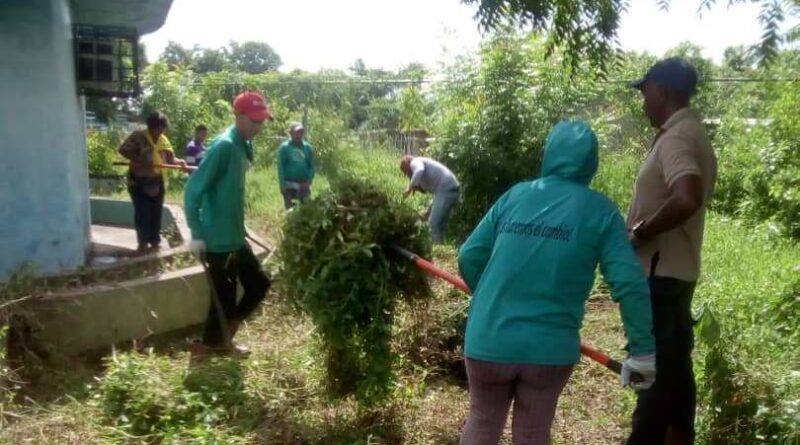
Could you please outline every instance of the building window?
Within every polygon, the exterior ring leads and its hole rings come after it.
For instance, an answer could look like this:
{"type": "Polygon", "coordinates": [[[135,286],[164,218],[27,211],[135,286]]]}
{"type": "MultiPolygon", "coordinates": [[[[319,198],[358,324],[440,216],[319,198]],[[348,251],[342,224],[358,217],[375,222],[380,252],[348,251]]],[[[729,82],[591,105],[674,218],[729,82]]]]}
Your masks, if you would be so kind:
{"type": "Polygon", "coordinates": [[[138,36],[135,29],[130,28],[81,25],[74,26],[73,32],[78,86],[81,94],[89,96],[124,97],[136,96],[140,94],[139,73],[139,53],[138,36]]]}

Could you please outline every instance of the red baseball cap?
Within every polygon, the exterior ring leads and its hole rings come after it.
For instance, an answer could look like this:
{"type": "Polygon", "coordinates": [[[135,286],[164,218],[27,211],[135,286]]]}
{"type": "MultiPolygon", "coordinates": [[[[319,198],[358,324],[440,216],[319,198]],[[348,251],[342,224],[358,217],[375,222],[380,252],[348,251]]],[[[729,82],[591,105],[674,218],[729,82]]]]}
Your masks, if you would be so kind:
{"type": "Polygon", "coordinates": [[[256,92],[251,91],[247,91],[238,95],[234,100],[233,104],[234,112],[237,114],[242,114],[254,121],[272,120],[273,118],[272,114],[266,101],[262,95],[256,92]]]}

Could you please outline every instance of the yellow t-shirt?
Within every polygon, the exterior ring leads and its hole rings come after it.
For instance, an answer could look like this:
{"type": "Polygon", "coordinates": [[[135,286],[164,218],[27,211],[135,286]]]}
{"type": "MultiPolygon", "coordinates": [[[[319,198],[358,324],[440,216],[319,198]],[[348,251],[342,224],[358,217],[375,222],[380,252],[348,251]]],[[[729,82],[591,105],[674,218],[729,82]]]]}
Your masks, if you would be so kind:
{"type": "MultiPolygon", "coordinates": [[[[169,152],[174,158],[174,152],[170,142],[167,137],[163,134],[159,136],[158,140],[154,143],[150,134],[147,130],[143,132],[149,144],[155,148],[152,155],[153,165],[162,165],[167,161],[162,157],[162,152],[169,152]]],[[[168,170],[155,167],[154,168],[155,173],[161,173],[166,185],[168,181],[168,170]]]]}
{"type": "Polygon", "coordinates": [[[635,191],[628,217],[629,229],[639,221],[650,219],[669,197],[670,188],[678,178],[688,175],[698,175],[701,179],[703,190],[703,206],[680,226],[667,232],[662,233],[638,249],[639,259],[646,273],[688,281],[696,281],[700,273],[701,251],[707,205],[711,198],[717,175],[717,159],[702,123],[694,111],[688,108],[683,108],[672,115],[662,127],[640,169],[635,186],[635,191]],[[658,252],[658,262],[654,260],[658,252]]]}
{"type": "Polygon", "coordinates": [[[118,150],[120,154],[131,161],[130,171],[136,176],[143,177],[149,177],[162,175],[166,186],[168,170],[154,167],[154,165],[164,164],[166,162],[172,162],[174,157],[174,153],[170,142],[166,136],[162,134],[155,143],[147,130],[137,130],[130,134],[121,145],[118,150]],[[166,160],[164,156],[165,152],[169,154],[166,160]]]}

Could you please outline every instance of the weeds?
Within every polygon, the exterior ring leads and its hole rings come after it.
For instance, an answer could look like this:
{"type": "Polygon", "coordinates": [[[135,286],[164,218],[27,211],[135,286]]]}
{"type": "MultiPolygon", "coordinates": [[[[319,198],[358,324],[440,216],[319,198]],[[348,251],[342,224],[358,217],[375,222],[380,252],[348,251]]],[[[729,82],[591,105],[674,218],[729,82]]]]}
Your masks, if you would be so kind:
{"type": "Polygon", "coordinates": [[[114,354],[108,359],[106,372],[99,380],[93,399],[107,426],[109,439],[118,439],[134,436],[153,442],[172,442],[178,439],[188,439],[205,442],[213,438],[213,443],[242,443],[227,425],[238,418],[248,400],[244,390],[244,374],[240,364],[234,359],[216,359],[193,367],[176,366],[175,362],[166,357],[156,355],[151,350],[143,354],[135,352],[114,354]]]}
{"type": "Polygon", "coordinates": [[[402,300],[411,303],[430,294],[424,274],[390,252],[394,242],[424,254],[431,248],[426,229],[414,211],[381,191],[369,181],[340,178],[331,192],[310,200],[291,213],[286,222],[283,241],[278,252],[283,265],[281,272],[283,293],[295,307],[311,318],[316,326],[326,370],[328,392],[336,398],[354,394],[359,401],[370,405],[388,396],[394,376],[393,365],[395,358],[390,346],[397,304],[402,300]]]}

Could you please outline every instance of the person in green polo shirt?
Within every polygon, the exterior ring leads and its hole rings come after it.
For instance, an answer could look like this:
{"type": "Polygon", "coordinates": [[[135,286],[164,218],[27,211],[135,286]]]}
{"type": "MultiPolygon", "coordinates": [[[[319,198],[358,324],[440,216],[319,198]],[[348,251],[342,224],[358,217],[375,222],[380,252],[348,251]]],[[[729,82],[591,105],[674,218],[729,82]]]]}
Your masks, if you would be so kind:
{"type": "Polygon", "coordinates": [[[514,400],[513,443],[544,445],[549,443],[551,426],[559,396],[579,358],[580,330],[584,314],[584,305],[593,286],[598,265],[610,287],[613,300],[619,302],[631,357],[623,364],[623,382],[641,390],[649,387],[655,380],[655,343],[648,284],[632,247],[620,212],[614,202],[587,187],[598,168],[598,140],[588,124],[580,121],[566,121],[555,125],[546,141],[540,179],[515,185],[496,202],[458,251],[459,271],[473,293],[466,327],[464,352],[470,392],[470,412],[461,440],[461,445],[491,445],[499,443],[510,405],[514,400]],[[631,372],[642,373],[644,382],[630,383],[631,372]]]}
{"type": "Polygon", "coordinates": [[[215,350],[240,349],[228,341],[232,339],[242,321],[254,311],[265,296],[271,283],[246,241],[244,213],[245,195],[245,173],[253,160],[252,140],[260,131],[264,120],[272,120],[272,116],[264,97],[254,92],[245,92],[236,97],[233,104],[236,123],[214,139],[198,169],[191,176],[185,189],[185,211],[192,238],[190,249],[207,263],[212,282],[223,313],[218,315],[213,293],[202,341],[193,344],[191,351],[193,355],[201,356],[215,350]],[[244,289],[244,294],[237,305],[237,280],[244,289]],[[222,332],[227,325],[228,333],[222,332]]]}
{"type": "Polygon", "coordinates": [[[292,123],[289,132],[290,138],[279,147],[278,154],[278,166],[279,184],[284,200],[285,209],[292,209],[295,200],[305,201],[310,195],[311,187],[315,174],[313,147],[304,140],[304,127],[299,123],[292,123]]]}

